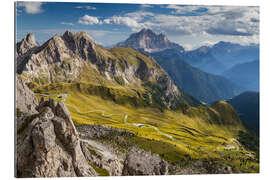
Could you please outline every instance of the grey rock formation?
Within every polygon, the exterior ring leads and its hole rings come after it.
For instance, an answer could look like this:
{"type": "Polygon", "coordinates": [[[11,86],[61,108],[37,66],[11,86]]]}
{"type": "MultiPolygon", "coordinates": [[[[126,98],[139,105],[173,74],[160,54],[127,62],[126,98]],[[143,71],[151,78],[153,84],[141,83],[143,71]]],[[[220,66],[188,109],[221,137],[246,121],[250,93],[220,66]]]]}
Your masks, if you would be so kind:
{"type": "Polygon", "coordinates": [[[65,177],[80,176],[93,176],[97,175],[95,171],[88,163],[83,154],[79,138],[74,130],[74,126],[68,113],[62,103],[56,103],[51,100],[51,103],[47,102],[48,106],[43,106],[43,108],[39,108],[39,113],[33,116],[29,116],[27,120],[23,122],[21,126],[17,127],[16,155],[17,177],[57,177],[61,176],[65,177]]]}
{"type": "Polygon", "coordinates": [[[18,56],[22,56],[23,55],[33,48],[37,46],[37,45],[35,41],[35,36],[31,33],[26,36],[26,37],[16,44],[17,48],[17,52],[18,56]]]}
{"type": "Polygon", "coordinates": [[[141,31],[133,34],[126,40],[123,42],[118,43],[116,46],[120,46],[131,47],[138,50],[142,50],[149,53],[154,52],[161,51],[167,49],[177,49],[180,51],[184,51],[184,48],[177,44],[169,41],[168,39],[163,33],[159,34],[155,34],[152,30],[148,29],[142,29],[141,31]]]}
{"type": "Polygon", "coordinates": [[[128,154],[124,162],[123,175],[164,175],[168,174],[168,163],[165,161],[160,159],[158,155],[154,154],[153,155],[149,152],[147,152],[137,148],[132,148],[130,152],[128,154]]]}
{"type": "MultiPolygon", "coordinates": [[[[84,32],[80,32],[75,34],[67,31],[61,36],[57,34],[46,42],[41,46],[35,48],[25,55],[17,58],[18,65],[17,72],[25,77],[25,81],[34,86],[38,84],[42,85],[50,83],[88,81],[100,84],[115,83],[125,86],[141,87],[147,89],[151,97],[147,98],[157,102],[150,102],[162,108],[176,108],[180,102],[192,105],[189,102],[173,82],[169,76],[153,59],[130,48],[123,49],[107,49],[98,44],[84,32]],[[125,51],[128,51],[128,57],[126,57],[125,51]],[[87,74],[91,72],[91,76],[87,74]]],[[[146,34],[151,34],[147,29],[146,34]]],[[[132,97],[133,101],[137,97],[132,97]]],[[[167,42],[166,37],[164,41],[167,42]]]]}
{"type": "Polygon", "coordinates": [[[235,170],[230,166],[212,161],[211,160],[207,161],[195,160],[197,161],[191,161],[188,165],[184,166],[175,166],[171,168],[172,173],[176,175],[185,174],[227,174],[236,173],[240,173],[239,171],[235,170]]]}
{"type": "Polygon", "coordinates": [[[79,125],[81,126],[77,126],[77,130],[79,131],[80,137],[84,139],[99,138],[106,136],[134,136],[134,132],[133,134],[131,131],[119,129],[114,128],[101,125],[79,125]]]}
{"type": "Polygon", "coordinates": [[[37,112],[35,108],[38,104],[38,101],[34,94],[26,85],[23,81],[21,77],[20,76],[16,76],[16,108],[19,109],[20,112],[32,114],[37,112]]]}

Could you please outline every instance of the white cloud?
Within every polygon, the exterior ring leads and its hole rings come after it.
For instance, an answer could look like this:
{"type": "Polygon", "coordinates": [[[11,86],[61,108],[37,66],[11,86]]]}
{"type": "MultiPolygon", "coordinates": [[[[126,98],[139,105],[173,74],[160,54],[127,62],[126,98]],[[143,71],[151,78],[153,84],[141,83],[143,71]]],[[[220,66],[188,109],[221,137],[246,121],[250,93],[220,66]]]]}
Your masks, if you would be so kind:
{"type": "Polygon", "coordinates": [[[79,18],[78,23],[81,24],[87,25],[100,24],[99,19],[96,17],[87,15],[83,15],[85,16],[79,18]]]}
{"type": "Polygon", "coordinates": [[[114,16],[113,17],[105,19],[103,21],[104,24],[111,24],[122,25],[130,27],[133,31],[135,31],[139,30],[144,27],[144,25],[140,23],[137,22],[136,19],[130,17],[114,16]]]}
{"type": "Polygon", "coordinates": [[[77,6],[74,8],[83,9],[92,10],[96,10],[96,7],[90,6],[77,6]]]}
{"type": "Polygon", "coordinates": [[[143,4],[142,3],[141,8],[152,8],[153,6],[154,5],[147,4],[143,4]]]}
{"type": "Polygon", "coordinates": [[[174,14],[168,14],[154,13],[143,10],[136,11],[117,16],[117,15],[101,20],[96,17],[85,15],[79,19],[78,23],[87,25],[96,24],[107,24],[122,25],[128,27],[133,31],[138,31],[144,28],[149,28],[157,32],[163,32],[169,36],[173,40],[181,44],[185,44],[187,49],[198,47],[200,45],[210,45],[221,40],[235,42],[242,44],[259,43],[259,7],[249,7],[241,6],[243,7],[229,6],[190,6],[168,5],[163,8],[173,9],[174,14]],[[183,14],[191,12],[196,16],[183,15],[183,14]],[[181,15],[176,13],[181,13],[181,15]]]}
{"type": "Polygon", "coordinates": [[[17,2],[16,5],[18,7],[23,7],[26,13],[31,14],[38,14],[44,12],[44,11],[41,6],[42,6],[43,3],[41,2],[17,2]]]}
{"type": "Polygon", "coordinates": [[[183,14],[196,11],[200,9],[204,8],[204,6],[182,6],[170,4],[171,5],[164,6],[164,7],[169,9],[173,9],[172,13],[175,14],[183,14]]]}
{"type": "Polygon", "coordinates": [[[131,18],[137,21],[138,22],[143,21],[141,20],[145,20],[143,19],[147,17],[151,17],[155,16],[155,14],[151,12],[143,11],[134,11],[136,12],[127,13],[124,15],[131,18]]]}
{"type": "Polygon", "coordinates": [[[59,24],[66,25],[73,26],[74,24],[70,22],[62,22],[59,24]]]}

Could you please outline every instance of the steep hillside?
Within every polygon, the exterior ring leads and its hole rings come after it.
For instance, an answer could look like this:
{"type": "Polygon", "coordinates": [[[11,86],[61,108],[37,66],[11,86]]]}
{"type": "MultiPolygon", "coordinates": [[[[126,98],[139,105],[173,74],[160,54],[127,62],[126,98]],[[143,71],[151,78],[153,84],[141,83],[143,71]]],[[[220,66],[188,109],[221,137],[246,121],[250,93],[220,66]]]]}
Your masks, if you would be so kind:
{"type": "Polygon", "coordinates": [[[227,101],[229,103],[234,107],[238,114],[240,118],[248,128],[258,133],[259,135],[259,93],[257,92],[253,92],[249,91],[251,92],[246,92],[242,93],[239,95],[232,98],[227,101]]]}
{"type": "Polygon", "coordinates": [[[197,68],[191,66],[182,60],[180,59],[175,59],[171,58],[171,59],[165,57],[159,56],[153,56],[157,61],[168,73],[174,81],[178,87],[182,89],[183,91],[188,93],[194,97],[199,100],[207,103],[211,103],[217,100],[224,100],[232,97],[240,93],[242,89],[224,77],[204,72],[197,68]]]}
{"type": "Polygon", "coordinates": [[[232,67],[224,72],[223,75],[224,76],[231,80],[233,82],[241,86],[246,88],[247,90],[258,91],[259,91],[259,61],[257,60],[255,61],[250,62],[239,64],[238,64],[232,67]]]}
{"type": "Polygon", "coordinates": [[[37,86],[50,83],[57,83],[66,82],[70,83],[81,82],[91,86],[102,87],[106,89],[122,89],[126,92],[134,92],[131,97],[135,100],[144,98],[144,104],[151,105],[161,108],[170,108],[174,109],[182,103],[193,105],[199,105],[198,101],[180,91],[175,85],[167,73],[154,61],[148,57],[130,48],[121,47],[110,49],[106,49],[93,41],[86,33],[82,32],[76,34],[66,31],[63,36],[56,35],[41,46],[29,54],[21,56],[22,60],[17,69],[18,72],[30,86],[37,86]]]}

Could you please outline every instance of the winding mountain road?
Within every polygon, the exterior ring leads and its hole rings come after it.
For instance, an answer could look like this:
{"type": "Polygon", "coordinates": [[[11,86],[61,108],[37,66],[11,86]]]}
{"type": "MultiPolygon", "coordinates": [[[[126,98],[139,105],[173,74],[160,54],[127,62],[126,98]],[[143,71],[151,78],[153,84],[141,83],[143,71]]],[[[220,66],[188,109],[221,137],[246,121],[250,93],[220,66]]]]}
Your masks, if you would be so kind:
{"type": "MultiPolygon", "coordinates": [[[[84,112],[81,112],[78,108],[73,105],[66,103],[66,105],[71,107],[81,114],[86,114],[96,112],[101,112],[101,116],[105,117],[120,116],[124,115],[124,124],[129,125],[130,125],[141,128],[145,127],[149,127],[153,129],[159,134],[168,138],[173,141],[177,142],[187,147],[189,147],[189,145],[187,145],[184,143],[178,140],[177,140],[172,136],[162,132],[156,127],[152,125],[148,124],[138,123],[128,123],[127,121],[128,115],[127,113],[113,114],[109,114],[105,115],[105,110],[92,110],[84,112]]],[[[228,147],[218,146],[216,149],[220,151],[223,147],[224,150],[231,150],[236,149],[236,151],[239,151],[239,146],[241,146],[241,144],[235,139],[233,138],[229,140],[235,145],[226,146],[228,147]]],[[[56,96],[59,98],[63,98],[63,101],[66,101],[68,97],[68,94],[55,94],[47,95],[49,94],[35,93],[42,96],[50,97],[51,96],[56,96]]],[[[91,144],[96,147],[101,147],[101,146],[97,144],[97,142],[90,140],[79,139],[82,141],[91,144]]],[[[107,154],[106,155],[107,157],[111,157],[115,155],[107,154]]]]}

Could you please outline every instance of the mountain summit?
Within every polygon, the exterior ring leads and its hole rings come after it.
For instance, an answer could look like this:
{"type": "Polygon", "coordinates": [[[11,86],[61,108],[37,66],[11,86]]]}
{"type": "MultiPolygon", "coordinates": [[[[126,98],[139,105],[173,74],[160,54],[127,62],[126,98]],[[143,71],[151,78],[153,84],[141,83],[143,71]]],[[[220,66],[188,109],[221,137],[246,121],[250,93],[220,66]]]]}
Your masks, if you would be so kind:
{"type": "Polygon", "coordinates": [[[181,46],[168,40],[167,36],[166,35],[162,33],[158,34],[154,33],[152,30],[143,28],[140,32],[139,32],[131,34],[129,38],[126,40],[117,44],[116,46],[120,46],[131,47],[138,50],[142,50],[149,53],[154,52],[161,51],[167,49],[177,49],[181,51],[184,51],[184,48],[181,46]]]}
{"type": "Polygon", "coordinates": [[[169,108],[176,109],[181,103],[192,105],[199,105],[199,102],[178,89],[167,73],[151,58],[135,50],[128,47],[119,47],[107,49],[98,44],[89,36],[84,32],[74,33],[67,31],[62,36],[57,34],[42,45],[19,57],[21,60],[17,67],[17,73],[22,75],[26,83],[34,87],[51,84],[62,83],[77,84],[75,83],[80,82],[79,90],[83,89],[83,84],[87,88],[91,87],[99,92],[104,91],[102,95],[112,99],[118,103],[122,103],[129,102],[136,106],[143,105],[148,106],[151,104],[156,107],[162,108],[169,108]],[[118,92],[122,92],[121,96],[113,92],[118,92]],[[127,100],[120,99],[127,96],[127,100]]]}

